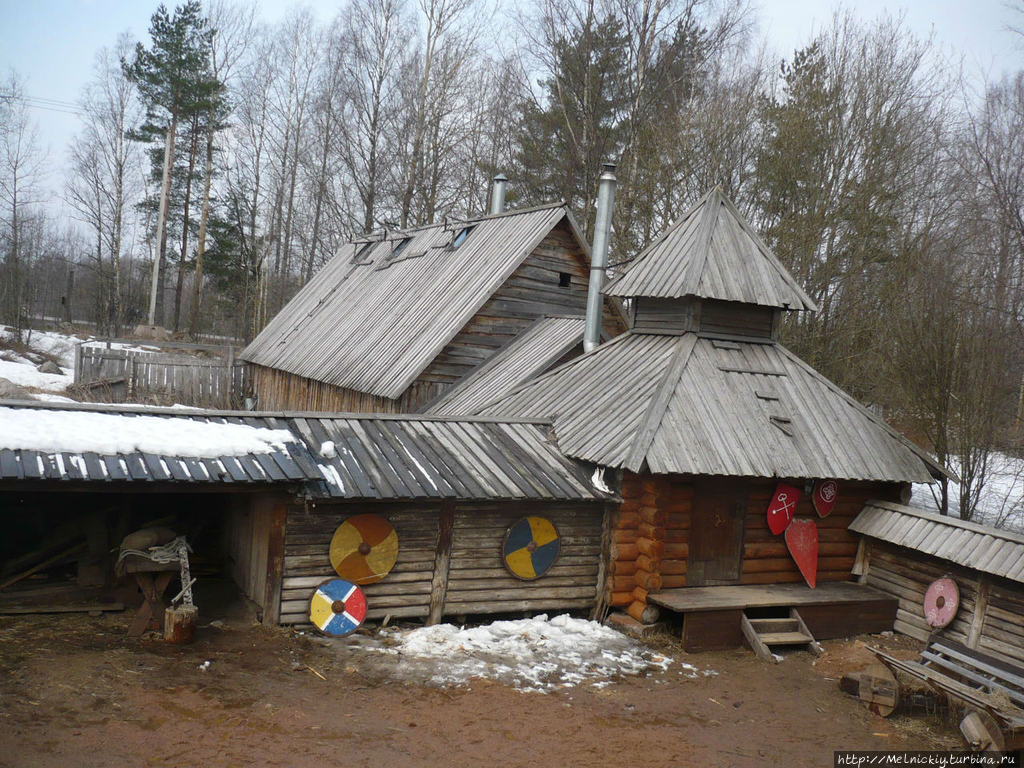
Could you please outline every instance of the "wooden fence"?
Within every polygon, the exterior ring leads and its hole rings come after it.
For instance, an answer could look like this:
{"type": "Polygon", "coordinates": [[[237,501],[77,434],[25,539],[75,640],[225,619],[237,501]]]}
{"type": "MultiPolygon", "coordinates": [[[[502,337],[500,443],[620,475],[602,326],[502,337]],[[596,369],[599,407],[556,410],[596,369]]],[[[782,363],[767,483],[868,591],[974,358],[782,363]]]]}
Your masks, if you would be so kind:
{"type": "MultiPolygon", "coordinates": [[[[79,344],[75,351],[75,384],[103,384],[104,396],[114,402],[134,401],[149,395],[171,396],[176,403],[197,407],[239,408],[247,388],[247,365],[235,359],[234,347],[216,347],[200,345],[187,345],[191,349],[208,351],[212,356],[202,357],[193,354],[133,349],[119,349],[79,344]]],[[[157,346],[151,342],[143,342],[148,346],[157,346]]]]}

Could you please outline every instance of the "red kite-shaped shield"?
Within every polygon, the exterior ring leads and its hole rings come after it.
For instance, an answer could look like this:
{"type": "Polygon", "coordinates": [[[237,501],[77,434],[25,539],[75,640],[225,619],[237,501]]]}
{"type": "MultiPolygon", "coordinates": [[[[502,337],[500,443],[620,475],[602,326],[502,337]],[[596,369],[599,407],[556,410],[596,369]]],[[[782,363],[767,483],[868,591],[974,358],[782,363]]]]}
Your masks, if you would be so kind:
{"type": "Polygon", "coordinates": [[[797,504],[803,492],[798,488],[781,482],[779,482],[767,511],[767,522],[772,533],[777,536],[785,531],[794,517],[797,504]]]}
{"type": "Polygon", "coordinates": [[[838,483],[834,480],[819,480],[815,486],[813,494],[813,504],[819,516],[823,518],[828,516],[832,511],[836,503],[838,496],[838,483]]]}
{"type": "Polygon", "coordinates": [[[810,519],[800,519],[792,521],[786,531],[785,538],[787,546],[794,560],[809,586],[813,589],[816,585],[816,577],[818,554],[818,534],[815,522],[810,519]]]}

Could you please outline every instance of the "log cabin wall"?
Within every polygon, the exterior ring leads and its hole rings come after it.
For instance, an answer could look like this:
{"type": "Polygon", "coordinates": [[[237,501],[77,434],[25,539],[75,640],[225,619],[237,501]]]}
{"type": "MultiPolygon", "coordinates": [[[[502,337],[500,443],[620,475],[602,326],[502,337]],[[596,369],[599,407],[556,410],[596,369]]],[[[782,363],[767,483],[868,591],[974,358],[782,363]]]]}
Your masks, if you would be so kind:
{"type": "Polygon", "coordinates": [[[932,630],[924,618],[924,595],[931,582],[944,576],[950,576],[957,585],[960,597],[960,607],[953,621],[941,631],[944,636],[975,649],[997,653],[1024,662],[1024,584],[982,573],[918,551],[865,537],[863,554],[864,570],[861,581],[900,600],[894,630],[926,642],[932,630]]]}
{"type": "MultiPolygon", "coordinates": [[[[611,557],[606,595],[608,604],[622,608],[637,621],[652,621],[647,600],[648,591],[686,587],[691,538],[691,515],[694,498],[694,477],[641,475],[625,472],[621,492],[623,501],[612,516],[611,557]]],[[[899,500],[903,484],[842,481],[836,506],[827,518],[816,515],[809,493],[801,496],[796,516],[816,520],[819,538],[818,581],[845,581],[851,579],[858,546],[858,537],[847,529],[869,499],[899,500]]],[[[804,580],[790,555],[782,535],[774,536],[767,526],[766,511],[776,486],[775,480],[736,478],[736,482],[747,486],[740,584],[796,583],[804,580]]],[[[805,481],[787,480],[801,489],[805,481]]]]}
{"type": "Polygon", "coordinates": [[[224,536],[228,573],[242,592],[265,612],[268,607],[267,596],[273,569],[271,560],[275,551],[275,516],[287,502],[288,497],[269,494],[237,494],[227,498],[228,509],[225,516],[224,536]]]}
{"type": "Polygon", "coordinates": [[[355,413],[413,413],[420,405],[438,396],[447,389],[447,385],[435,382],[415,382],[397,399],[386,398],[336,386],[296,375],[281,370],[250,364],[250,374],[260,410],[274,410],[355,413]]]}
{"type": "Polygon", "coordinates": [[[336,576],[329,561],[329,544],[337,527],[350,516],[367,513],[380,515],[392,522],[399,539],[399,553],[395,567],[383,581],[363,587],[368,603],[367,618],[416,617],[437,621],[444,615],[482,614],[512,611],[585,610],[593,608],[604,576],[601,564],[605,504],[589,502],[411,502],[395,503],[313,502],[289,507],[284,539],[280,624],[308,624],[309,599],[319,583],[336,576]],[[549,517],[558,529],[562,542],[560,555],[547,574],[531,582],[512,577],[502,564],[501,547],[507,528],[520,518],[531,514],[549,517]]]}

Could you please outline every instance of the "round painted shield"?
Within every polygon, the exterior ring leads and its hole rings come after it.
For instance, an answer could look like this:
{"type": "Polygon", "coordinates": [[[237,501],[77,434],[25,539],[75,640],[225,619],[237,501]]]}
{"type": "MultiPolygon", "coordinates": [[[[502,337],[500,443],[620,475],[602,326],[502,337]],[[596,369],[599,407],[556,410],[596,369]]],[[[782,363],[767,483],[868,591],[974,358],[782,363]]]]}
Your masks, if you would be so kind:
{"type": "Polygon", "coordinates": [[[371,514],[360,514],[345,520],[334,533],[330,546],[330,562],[340,577],[359,585],[367,585],[375,583],[386,577],[395,564],[398,556],[398,537],[392,525],[383,517],[371,514]]]}
{"type": "Polygon", "coordinates": [[[336,636],[345,636],[356,630],[364,620],[367,609],[365,595],[359,587],[343,579],[330,579],[320,584],[310,601],[310,622],[325,635],[336,636]]]}
{"type": "Polygon", "coordinates": [[[529,516],[520,519],[509,528],[504,538],[502,550],[504,563],[509,572],[518,579],[529,580],[541,577],[552,567],[558,556],[560,549],[560,537],[553,523],[545,517],[529,516]]]}
{"type": "Polygon", "coordinates": [[[948,625],[956,615],[959,605],[959,592],[956,584],[950,577],[943,577],[932,582],[927,589],[924,598],[924,614],[928,625],[934,628],[942,628],[948,625]]]}

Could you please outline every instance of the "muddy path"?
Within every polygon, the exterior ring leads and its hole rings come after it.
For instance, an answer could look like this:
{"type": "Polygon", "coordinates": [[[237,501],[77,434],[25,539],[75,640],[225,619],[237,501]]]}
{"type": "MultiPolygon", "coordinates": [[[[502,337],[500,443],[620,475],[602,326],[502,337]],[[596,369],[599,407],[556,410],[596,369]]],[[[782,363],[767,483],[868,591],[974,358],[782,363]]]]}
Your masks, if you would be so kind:
{"type": "MultiPolygon", "coordinates": [[[[524,693],[494,682],[476,681],[464,688],[430,688],[404,674],[394,658],[366,652],[358,642],[328,641],[287,629],[261,627],[245,617],[202,627],[193,646],[173,647],[156,639],[130,640],[125,636],[128,614],[78,615],[0,617],[0,766],[325,766],[560,766],[830,766],[834,749],[931,749],[956,747],[955,728],[934,718],[877,718],[838,690],[837,678],[845,669],[864,666],[869,658],[860,640],[826,643],[827,656],[816,662],[808,654],[791,654],[782,665],[768,666],[744,650],[686,656],[673,639],[658,640],[656,650],[719,674],[692,678],[678,664],[639,677],[623,677],[604,687],[585,685],[549,693],[524,693]]],[[[871,641],[900,646],[899,639],[871,641]]]]}

